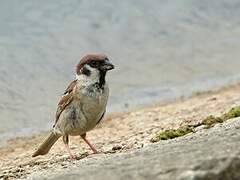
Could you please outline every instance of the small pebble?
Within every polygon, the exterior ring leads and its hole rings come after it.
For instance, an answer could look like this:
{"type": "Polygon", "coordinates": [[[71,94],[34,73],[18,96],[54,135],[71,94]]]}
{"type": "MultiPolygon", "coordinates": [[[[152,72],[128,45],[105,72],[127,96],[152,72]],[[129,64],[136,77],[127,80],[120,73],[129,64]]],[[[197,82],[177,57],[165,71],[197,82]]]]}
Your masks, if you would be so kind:
{"type": "Polygon", "coordinates": [[[117,145],[113,147],[112,148],[113,151],[121,150],[122,148],[123,147],[119,145],[117,145]]]}

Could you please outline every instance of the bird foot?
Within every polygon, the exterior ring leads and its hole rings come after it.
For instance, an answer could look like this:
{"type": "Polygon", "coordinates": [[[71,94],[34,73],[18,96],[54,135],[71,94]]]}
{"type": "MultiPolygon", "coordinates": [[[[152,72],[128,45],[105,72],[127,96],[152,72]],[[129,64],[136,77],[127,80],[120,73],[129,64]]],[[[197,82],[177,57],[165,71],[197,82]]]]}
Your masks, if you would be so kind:
{"type": "Polygon", "coordinates": [[[95,154],[99,154],[100,152],[95,149],[92,149],[94,155],[95,154]]]}
{"type": "Polygon", "coordinates": [[[77,158],[77,156],[72,154],[69,155],[69,156],[71,160],[76,160],[77,158]]]}

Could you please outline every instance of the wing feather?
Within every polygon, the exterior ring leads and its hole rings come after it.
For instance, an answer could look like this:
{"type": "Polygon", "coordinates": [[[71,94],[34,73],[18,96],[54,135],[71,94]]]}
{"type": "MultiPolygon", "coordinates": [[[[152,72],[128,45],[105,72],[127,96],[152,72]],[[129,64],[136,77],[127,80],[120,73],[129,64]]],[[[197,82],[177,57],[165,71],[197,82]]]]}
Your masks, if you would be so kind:
{"type": "Polygon", "coordinates": [[[73,90],[77,83],[77,80],[75,80],[71,82],[67,88],[64,93],[65,95],[73,91],[73,90]]]}
{"type": "Polygon", "coordinates": [[[55,117],[55,122],[53,127],[55,127],[56,123],[57,123],[59,118],[61,114],[69,104],[73,101],[74,97],[73,95],[73,91],[77,83],[77,80],[73,80],[75,81],[72,81],[65,91],[63,96],[61,98],[58,104],[58,105],[55,117]]]}

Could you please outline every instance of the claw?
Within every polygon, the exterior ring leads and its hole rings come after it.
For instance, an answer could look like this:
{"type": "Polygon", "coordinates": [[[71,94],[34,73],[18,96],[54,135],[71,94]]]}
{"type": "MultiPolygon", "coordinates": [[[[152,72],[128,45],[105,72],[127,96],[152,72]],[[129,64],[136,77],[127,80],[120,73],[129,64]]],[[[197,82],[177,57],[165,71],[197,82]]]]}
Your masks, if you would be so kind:
{"type": "Polygon", "coordinates": [[[70,149],[68,144],[65,144],[65,146],[67,150],[67,151],[69,154],[71,160],[75,160],[77,158],[76,155],[73,154],[70,149]]]}
{"type": "Polygon", "coordinates": [[[97,154],[98,152],[94,146],[86,139],[86,134],[82,135],[81,136],[85,142],[86,142],[93,152],[93,154],[97,154]]]}

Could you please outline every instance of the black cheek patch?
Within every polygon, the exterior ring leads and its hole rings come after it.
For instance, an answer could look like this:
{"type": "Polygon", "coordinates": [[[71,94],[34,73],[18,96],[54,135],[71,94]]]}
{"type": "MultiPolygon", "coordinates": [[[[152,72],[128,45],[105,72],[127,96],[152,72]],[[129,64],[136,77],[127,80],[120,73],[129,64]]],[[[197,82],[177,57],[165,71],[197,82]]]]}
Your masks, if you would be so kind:
{"type": "Polygon", "coordinates": [[[90,76],[91,73],[90,70],[89,70],[85,67],[83,67],[82,70],[82,74],[87,75],[85,76],[90,76]]]}

